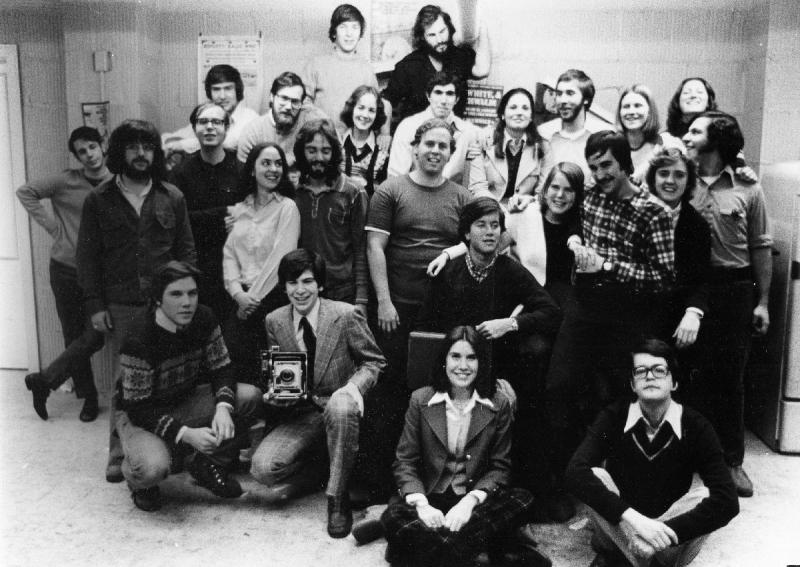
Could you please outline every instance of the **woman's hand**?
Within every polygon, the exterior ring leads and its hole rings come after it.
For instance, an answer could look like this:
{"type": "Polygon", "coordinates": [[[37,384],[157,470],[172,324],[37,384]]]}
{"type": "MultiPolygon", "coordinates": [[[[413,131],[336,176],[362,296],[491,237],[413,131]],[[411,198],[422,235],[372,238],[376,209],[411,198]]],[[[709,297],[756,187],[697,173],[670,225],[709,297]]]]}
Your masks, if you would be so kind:
{"type": "Polygon", "coordinates": [[[464,497],[454,506],[447,513],[444,518],[444,524],[451,532],[457,532],[468,522],[471,517],[473,509],[477,503],[477,499],[473,496],[468,494],[464,497]]]}
{"type": "Polygon", "coordinates": [[[425,526],[431,529],[437,529],[443,527],[445,523],[445,516],[439,509],[435,508],[429,504],[423,504],[416,507],[417,514],[425,526]]]}

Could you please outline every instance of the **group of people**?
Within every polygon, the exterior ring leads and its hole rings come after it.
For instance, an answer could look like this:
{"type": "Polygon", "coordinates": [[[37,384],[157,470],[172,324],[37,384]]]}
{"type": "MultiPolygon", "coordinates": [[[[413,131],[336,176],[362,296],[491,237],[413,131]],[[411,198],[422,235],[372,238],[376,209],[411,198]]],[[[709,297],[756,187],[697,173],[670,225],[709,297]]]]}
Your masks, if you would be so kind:
{"type": "Polygon", "coordinates": [[[237,498],[243,490],[231,472],[242,461],[276,502],[326,487],[328,534],[363,541],[385,534],[392,565],[550,564],[531,541],[525,523],[544,517],[564,522],[575,513],[573,495],[591,508],[598,556],[591,565],[687,565],[706,536],[738,514],[737,496],[752,496],[753,487],[744,470],[743,382],[752,333],[768,331],[771,243],[762,189],[742,156],[743,137],[735,117],[717,110],[714,90],[701,78],[685,79],[671,101],[663,132],[651,92],[640,84],[623,90],[614,129],[587,115],[596,89],[584,71],[568,69],[555,84],[558,119],[536,126],[532,93],[521,86],[507,90],[498,104],[496,125],[481,131],[462,118],[466,78],[488,75],[488,36],[483,28],[475,48],[454,45],[452,19],[436,5],[423,7],[414,26],[414,51],[398,63],[383,93],[368,62],[356,52],[366,24],[357,8],[343,3],[330,18],[331,53],[309,60],[302,77],[288,70],[274,79],[263,117],[244,107],[242,76],[230,65],[215,65],[204,80],[207,99],[191,112],[188,128],[162,137],[151,123],[134,119],[122,121],[105,144],[96,129],[74,129],[67,146],[82,167],[24,185],[16,192],[31,216],[54,237],[49,274],[67,349],[46,368],[25,377],[37,415],[46,420],[48,395],[70,377],[84,403],[79,419],[93,422],[100,410],[89,358],[107,342],[114,357],[107,481],[127,481],[136,507],[150,512],[161,507],[159,481],[182,468],[218,497],[237,498]],[[308,397],[289,402],[264,397],[264,354],[274,348],[307,355],[308,397]],[[439,333],[441,351],[423,376],[408,376],[409,335],[416,331],[439,333]],[[352,506],[392,497],[381,519],[353,526],[352,506]],[[186,151],[186,157],[167,172],[167,156],[186,151]]]}

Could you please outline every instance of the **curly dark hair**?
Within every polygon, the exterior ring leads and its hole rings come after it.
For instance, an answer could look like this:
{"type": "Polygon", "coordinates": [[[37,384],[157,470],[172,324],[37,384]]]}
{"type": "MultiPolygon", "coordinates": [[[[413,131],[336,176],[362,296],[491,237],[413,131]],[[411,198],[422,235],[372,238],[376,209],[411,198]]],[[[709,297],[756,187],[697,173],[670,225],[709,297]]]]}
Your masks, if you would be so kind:
{"type": "Polygon", "coordinates": [[[311,168],[305,156],[305,146],[313,140],[316,135],[322,135],[329,143],[332,150],[331,158],[325,170],[325,178],[328,183],[334,182],[340,176],[340,166],[343,160],[343,152],[333,123],[326,119],[314,119],[304,124],[298,132],[293,149],[295,157],[295,163],[302,176],[307,176],[311,168]]]}
{"type": "Polygon", "coordinates": [[[234,67],[227,64],[220,64],[214,66],[209,69],[204,82],[205,92],[208,99],[211,99],[211,87],[216,84],[222,83],[233,82],[235,86],[235,91],[237,102],[242,100],[244,96],[244,87],[240,72],[234,67]]]}
{"type": "Polygon", "coordinates": [[[449,14],[436,5],[425,5],[418,13],[412,31],[412,45],[415,50],[425,50],[427,45],[425,38],[425,30],[429,27],[441,16],[449,31],[451,42],[456,30],[449,14]]]}
{"type": "Polygon", "coordinates": [[[152,177],[160,179],[164,177],[165,167],[165,159],[159,133],[153,124],[144,120],[134,119],[129,119],[122,122],[111,134],[109,140],[106,165],[112,173],[121,174],[125,167],[125,153],[127,145],[135,143],[149,144],[153,146],[152,177]]]}
{"type": "Polygon", "coordinates": [[[691,117],[685,116],[680,107],[680,99],[681,93],[685,85],[690,81],[697,81],[702,83],[706,90],[708,97],[707,111],[717,110],[717,105],[715,91],[706,79],[699,77],[690,77],[683,80],[675,92],[669,104],[666,124],[668,132],[675,137],[682,138],[687,132],[691,117]]]}

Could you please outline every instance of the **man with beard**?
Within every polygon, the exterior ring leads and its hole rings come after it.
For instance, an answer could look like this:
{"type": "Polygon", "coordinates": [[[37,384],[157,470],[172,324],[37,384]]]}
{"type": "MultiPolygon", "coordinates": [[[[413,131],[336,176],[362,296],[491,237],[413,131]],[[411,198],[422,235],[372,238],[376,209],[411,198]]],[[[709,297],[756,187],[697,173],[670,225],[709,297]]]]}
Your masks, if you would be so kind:
{"type": "Polygon", "coordinates": [[[471,78],[482,79],[489,75],[491,60],[489,39],[486,27],[482,26],[477,37],[474,50],[468,46],[454,46],[453,39],[455,28],[449,14],[441,10],[440,6],[426,5],[419,11],[412,32],[414,50],[396,64],[383,95],[392,105],[392,122],[394,127],[407,117],[423,111],[428,105],[426,86],[434,74],[441,71],[449,71],[460,79],[454,111],[457,116],[463,117],[467,99],[466,81],[471,78]]]}
{"type": "MultiPolygon", "coordinates": [[[[250,122],[258,117],[258,113],[250,108],[243,102],[244,94],[244,86],[240,73],[236,68],[226,64],[220,64],[212,67],[208,72],[204,81],[205,93],[209,100],[223,109],[229,116],[229,123],[225,133],[223,147],[228,150],[236,150],[239,138],[245,126],[250,122]]],[[[201,146],[195,134],[194,125],[190,125],[173,132],[162,136],[164,149],[168,156],[173,152],[179,151],[188,154],[198,151],[201,146]]]]}
{"type": "Polygon", "coordinates": [[[772,270],[771,246],[773,242],[769,229],[763,190],[759,184],[745,181],[733,174],[738,155],[745,142],[736,118],[722,112],[709,111],[695,118],[683,139],[688,157],[698,164],[697,185],[690,202],[704,217],[711,229],[711,284],[709,296],[709,319],[698,338],[714,360],[707,361],[703,392],[695,400],[713,423],[722,444],[725,460],[729,467],[739,495],[745,498],[753,495],[753,484],[742,467],[744,455],[744,374],[750,349],[753,331],[762,336],[768,331],[770,321],[768,307],[772,270]]]}
{"type": "Polygon", "coordinates": [[[303,104],[306,94],[304,83],[298,75],[287,70],[274,79],[270,92],[270,111],[266,114],[249,123],[241,135],[237,151],[237,159],[244,164],[252,147],[256,145],[268,142],[274,142],[280,145],[284,151],[289,165],[294,163],[293,147],[297,133],[304,124],[312,119],[327,118],[322,111],[311,105],[303,104]]]}
{"type": "Polygon", "coordinates": [[[569,69],[559,76],[556,85],[556,107],[560,117],[539,125],[538,130],[542,137],[550,142],[554,164],[566,161],[579,165],[584,171],[587,180],[591,174],[584,153],[586,142],[591,133],[608,129],[609,125],[587,115],[595,94],[595,87],[592,80],[581,70],[569,69]]]}
{"type": "Polygon", "coordinates": [[[222,272],[222,250],[227,237],[225,221],[228,206],[232,206],[244,198],[238,190],[239,167],[235,151],[223,147],[230,125],[230,117],[223,107],[207,101],[195,107],[190,116],[190,122],[194,130],[195,139],[200,143],[200,150],[184,161],[171,172],[170,181],[180,189],[185,198],[198,255],[198,264],[202,273],[197,277],[203,304],[212,308],[218,320],[225,321],[233,305],[230,296],[224,287],[222,272]]]}
{"type": "Polygon", "coordinates": [[[420,125],[431,119],[441,119],[450,125],[455,143],[455,148],[444,167],[443,175],[456,183],[462,184],[466,163],[479,154],[478,136],[479,132],[475,126],[453,114],[459,99],[458,92],[462,90],[459,78],[448,71],[440,71],[433,74],[426,87],[426,93],[429,104],[425,110],[404,119],[396,129],[388,164],[388,176],[400,176],[409,173],[414,166],[414,149],[413,142],[416,132],[420,125]]]}
{"type": "MultiPolygon", "coordinates": [[[[147,310],[148,292],[155,269],[171,260],[177,260],[196,265],[196,254],[184,197],[176,187],[161,180],[164,162],[159,135],[153,124],[140,120],[126,120],[112,132],[109,141],[107,165],[114,176],[97,187],[88,195],[84,203],[77,245],[78,279],[84,293],[87,311],[90,315],[93,328],[106,334],[111,344],[114,376],[118,374],[120,345],[127,337],[141,335],[147,310]]],[[[122,481],[121,464],[122,455],[119,439],[114,432],[115,401],[112,397],[110,454],[106,474],[108,482],[122,481]]]]}
{"type": "Polygon", "coordinates": [[[61,324],[66,350],[41,372],[31,373],[24,380],[33,394],[34,409],[43,420],[48,418],[46,400],[51,390],[55,390],[71,376],[74,382],[76,395],[86,401],[78,417],[85,422],[93,421],[98,415],[98,396],[90,362],[91,356],[104,345],[102,334],[90,327],[84,307],[83,295],[78,283],[75,253],[75,248],[84,200],[92,189],[110,177],[110,173],[105,164],[102,137],[96,129],[84,126],[72,130],[68,143],[69,150],[81,165],[81,169],[70,169],[43,179],[31,181],[17,189],[17,196],[32,218],[54,238],[50,255],[50,283],[55,299],[57,313],[61,324]],[[52,206],[48,209],[41,202],[47,198],[52,206]]]}
{"type": "Polygon", "coordinates": [[[301,176],[295,200],[301,215],[301,247],[318,253],[326,262],[325,298],[355,304],[358,311],[365,317],[368,298],[368,275],[364,226],[366,221],[368,197],[365,191],[340,172],[342,150],[333,125],[330,121],[318,119],[308,122],[300,129],[293,149],[301,176]]]}
{"type": "Polygon", "coordinates": [[[574,508],[564,496],[562,478],[567,462],[580,437],[580,417],[578,408],[589,400],[603,405],[585,408],[586,418],[593,419],[592,413],[623,394],[629,369],[628,354],[634,340],[643,335],[652,335],[658,320],[661,295],[674,281],[674,233],[671,214],[664,204],[647,191],[632,184],[629,177],[633,170],[629,145],[624,134],[607,130],[589,135],[584,153],[596,184],[585,193],[582,214],[583,245],[577,243],[578,236],[570,237],[569,245],[576,257],[577,271],[574,289],[575,303],[565,311],[565,317],[556,339],[545,384],[545,399],[552,443],[551,466],[556,478],[556,489],[548,508],[552,518],[563,522],[574,513],[574,508]],[[596,390],[587,396],[593,385],[596,390]]]}

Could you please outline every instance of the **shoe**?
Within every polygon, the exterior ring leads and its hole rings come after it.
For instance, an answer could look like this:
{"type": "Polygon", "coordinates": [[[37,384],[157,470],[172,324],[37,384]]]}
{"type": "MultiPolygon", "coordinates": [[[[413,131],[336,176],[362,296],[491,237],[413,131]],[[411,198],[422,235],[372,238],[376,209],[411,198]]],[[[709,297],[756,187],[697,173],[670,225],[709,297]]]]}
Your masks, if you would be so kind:
{"type": "Polygon", "coordinates": [[[351,532],[353,521],[349,498],[346,494],[339,497],[334,497],[328,496],[328,516],[327,531],[330,537],[335,538],[344,538],[351,532]]]}
{"type": "Polygon", "coordinates": [[[41,373],[36,372],[26,375],[25,382],[27,389],[33,393],[33,407],[38,416],[43,420],[48,420],[48,414],[46,406],[46,401],[50,393],[50,389],[44,377],[41,373]]]}
{"type": "Polygon", "coordinates": [[[158,486],[153,486],[153,487],[142,489],[131,489],[131,496],[136,507],[147,512],[152,512],[161,509],[160,491],[158,486]]]}
{"type": "Polygon", "coordinates": [[[83,422],[90,422],[94,421],[97,417],[99,413],[99,408],[98,401],[95,397],[95,399],[86,399],[83,407],[79,415],[79,419],[83,422]]]}
{"type": "Polygon", "coordinates": [[[105,473],[106,481],[110,483],[121,483],[124,479],[121,466],[123,458],[122,456],[109,456],[105,473]]]}
{"type": "Polygon", "coordinates": [[[242,495],[243,491],[239,482],[229,476],[223,467],[214,463],[203,454],[198,453],[187,468],[192,477],[196,480],[197,484],[202,487],[207,489],[217,496],[225,498],[236,498],[242,495]]]}
{"type": "Polygon", "coordinates": [[[370,518],[359,521],[352,526],[352,533],[358,545],[364,545],[372,542],[380,538],[384,537],[385,534],[383,525],[378,518],[370,518]]]}
{"type": "Polygon", "coordinates": [[[569,495],[564,490],[556,490],[548,500],[547,505],[547,511],[548,515],[553,521],[561,523],[566,522],[575,515],[576,509],[569,495]]]}
{"type": "Polygon", "coordinates": [[[739,497],[752,497],[754,492],[753,485],[751,480],[741,465],[740,465],[730,467],[730,471],[737,493],[739,497]]]}

